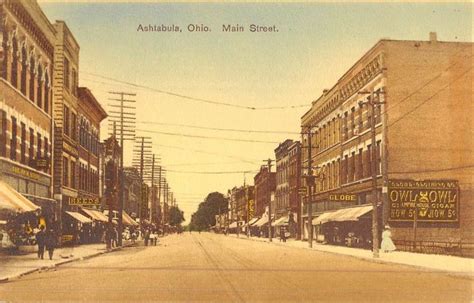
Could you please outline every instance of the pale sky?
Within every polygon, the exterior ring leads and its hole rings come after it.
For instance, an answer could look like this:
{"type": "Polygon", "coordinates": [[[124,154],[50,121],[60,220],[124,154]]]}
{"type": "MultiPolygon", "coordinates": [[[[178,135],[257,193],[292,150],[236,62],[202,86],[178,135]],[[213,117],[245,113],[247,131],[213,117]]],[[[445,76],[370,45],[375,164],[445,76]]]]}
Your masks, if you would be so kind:
{"type": "MultiPolygon", "coordinates": [[[[303,3],[297,4],[257,3],[135,3],[55,3],[39,1],[49,20],[65,20],[80,45],[80,86],[88,86],[106,109],[110,90],[137,93],[137,129],[190,135],[218,137],[270,142],[248,142],[175,136],[137,131],[138,135],[152,136],[153,151],[161,157],[161,163],[168,171],[167,178],[188,223],[191,215],[209,192],[218,191],[225,194],[231,187],[243,185],[244,177],[248,184],[253,184],[254,172],[245,174],[241,171],[257,171],[267,158],[274,158],[274,149],[287,138],[299,139],[300,118],[310,107],[311,101],[319,97],[323,89],[331,87],[348,68],[380,39],[427,40],[430,31],[437,32],[439,41],[472,41],[472,4],[396,4],[303,3]],[[198,102],[106,79],[104,77],[187,96],[248,107],[286,107],[282,109],[256,110],[198,102]],[[191,128],[163,124],[181,124],[212,128],[293,132],[293,134],[232,132],[191,128]],[[183,32],[137,32],[138,25],[177,25],[183,32]],[[277,33],[252,33],[247,30],[250,24],[277,26],[277,33]],[[245,32],[229,33],[221,32],[224,24],[239,24],[245,27],[245,32]],[[211,32],[187,32],[188,24],[207,25],[211,32]],[[191,172],[221,172],[220,174],[197,174],[191,172]],[[139,122],[156,122],[161,124],[145,124],[139,122]],[[307,107],[290,108],[302,104],[307,107]]],[[[132,143],[128,142],[125,163],[130,162],[132,143]]],[[[103,123],[102,138],[107,134],[107,123],[103,123]]]]}

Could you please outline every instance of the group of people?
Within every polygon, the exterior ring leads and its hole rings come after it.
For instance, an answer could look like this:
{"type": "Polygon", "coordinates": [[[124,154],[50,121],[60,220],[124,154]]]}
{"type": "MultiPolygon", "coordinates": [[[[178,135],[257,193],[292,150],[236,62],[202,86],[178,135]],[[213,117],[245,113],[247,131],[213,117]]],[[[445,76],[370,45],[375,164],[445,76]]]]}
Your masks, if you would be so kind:
{"type": "Polygon", "coordinates": [[[56,247],[56,234],[53,229],[46,229],[44,225],[40,225],[40,230],[35,234],[37,244],[38,246],[38,252],[37,254],[39,259],[44,259],[44,254],[45,250],[47,250],[49,255],[49,259],[52,260],[55,247],[56,247]]]}
{"type": "Polygon", "coordinates": [[[144,232],[143,233],[144,242],[145,246],[148,246],[148,244],[156,246],[158,242],[158,230],[156,229],[152,230],[151,228],[145,228],[144,232]]]}

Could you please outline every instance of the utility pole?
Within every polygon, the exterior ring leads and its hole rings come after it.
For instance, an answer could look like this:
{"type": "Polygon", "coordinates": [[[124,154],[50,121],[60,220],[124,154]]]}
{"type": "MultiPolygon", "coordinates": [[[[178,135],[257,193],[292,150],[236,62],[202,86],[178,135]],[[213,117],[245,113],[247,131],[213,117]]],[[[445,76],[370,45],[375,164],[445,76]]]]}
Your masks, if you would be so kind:
{"type": "Polygon", "coordinates": [[[308,147],[308,162],[307,175],[305,176],[306,180],[306,185],[308,190],[307,197],[307,201],[308,223],[308,244],[311,249],[313,245],[313,236],[312,213],[312,204],[313,190],[315,182],[315,176],[313,176],[312,165],[312,130],[310,126],[307,131],[308,147]]]}
{"type": "MultiPolygon", "coordinates": [[[[133,151],[134,155],[133,156],[132,164],[135,168],[139,170],[139,173],[142,187],[146,187],[145,181],[149,181],[150,176],[152,167],[152,143],[150,137],[139,136],[135,138],[135,143],[133,151]]],[[[143,197],[139,205],[139,209],[140,227],[143,228],[143,223],[144,217],[146,217],[145,213],[148,207],[148,200],[144,200],[143,197]]]]}
{"type": "Polygon", "coordinates": [[[376,107],[384,103],[379,101],[379,97],[380,91],[375,92],[373,89],[371,92],[359,92],[359,94],[370,94],[369,100],[366,102],[370,105],[371,109],[370,124],[371,122],[371,162],[372,184],[372,204],[373,208],[372,213],[372,243],[373,257],[378,259],[379,255],[379,224],[378,215],[377,182],[377,162],[378,154],[377,156],[376,133],[375,125],[376,123],[375,112],[376,107]],[[377,95],[377,101],[375,96],[377,95]]]}
{"type": "Polygon", "coordinates": [[[124,140],[133,140],[135,132],[134,128],[135,124],[135,111],[135,106],[130,106],[137,101],[133,100],[125,99],[125,96],[130,97],[136,96],[136,94],[123,92],[109,92],[110,94],[119,96],[119,99],[115,98],[110,98],[108,99],[116,103],[108,106],[119,108],[119,111],[109,111],[109,123],[120,122],[120,147],[121,151],[120,160],[120,187],[119,191],[118,220],[118,245],[122,247],[123,219],[124,191],[124,171],[123,167],[124,147],[124,140]]]}
{"type": "Polygon", "coordinates": [[[154,180],[155,162],[155,154],[153,154],[152,157],[152,162],[151,181],[151,192],[152,194],[151,203],[149,217],[150,223],[154,222],[153,221],[153,209],[155,205],[155,195],[154,180]]]}
{"type": "MultiPolygon", "coordinates": [[[[269,225],[268,229],[269,241],[272,242],[272,225],[271,206],[271,196],[268,205],[269,218],[268,227],[269,225]]],[[[273,160],[269,158],[267,160],[263,160],[267,162],[268,171],[268,175],[270,179],[271,172],[271,169],[273,160]]],[[[268,185],[268,182],[267,183],[268,185]]]]}

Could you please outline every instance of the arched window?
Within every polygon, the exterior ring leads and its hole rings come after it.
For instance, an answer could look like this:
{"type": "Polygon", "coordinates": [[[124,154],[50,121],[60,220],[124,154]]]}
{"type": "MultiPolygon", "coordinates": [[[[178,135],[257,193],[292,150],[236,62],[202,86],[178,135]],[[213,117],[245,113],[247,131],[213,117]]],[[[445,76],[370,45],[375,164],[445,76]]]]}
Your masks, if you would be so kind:
{"type": "Polygon", "coordinates": [[[35,100],[35,60],[33,56],[32,56],[30,60],[30,80],[29,95],[30,99],[34,104],[35,100]]]}
{"type": "Polygon", "coordinates": [[[3,40],[1,41],[2,45],[2,49],[3,49],[5,53],[2,63],[1,61],[0,72],[0,77],[7,79],[7,61],[8,55],[7,57],[8,43],[8,34],[5,32],[3,32],[3,40]]]}
{"type": "Polygon", "coordinates": [[[50,102],[49,97],[50,93],[49,89],[50,89],[49,81],[49,77],[48,70],[45,71],[44,88],[44,108],[45,112],[49,114],[49,106],[50,102]]]}
{"type": "Polygon", "coordinates": [[[18,43],[16,37],[13,37],[12,42],[12,53],[11,72],[11,84],[15,87],[19,86],[18,85],[18,43]]]}
{"type": "Polygon", "coordinates": [[[42,90],[43,88],[42,83],[43,71],[41,65],[39,65],[38,68],[38,76],[37,97],[37,103],[38,107],[43,108],[43,97],[42,90]]]}
{"type": "Polygon", "coordinates": [[[22,93],[26,96],[26,85],[27,65],[27,54],[25,46],[23,46],[21,52],[21,80],[20,89],[22,93]]]}

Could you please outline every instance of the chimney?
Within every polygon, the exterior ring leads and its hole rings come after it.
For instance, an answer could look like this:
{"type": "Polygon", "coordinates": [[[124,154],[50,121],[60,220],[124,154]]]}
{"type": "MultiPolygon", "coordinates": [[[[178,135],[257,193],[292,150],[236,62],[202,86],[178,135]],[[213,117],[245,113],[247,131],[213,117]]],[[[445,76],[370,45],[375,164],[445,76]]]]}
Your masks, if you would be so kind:
{"type": "Polygon", "coordinates": [[[431,43],[436,43],[437,41],[437,33],[435,32],[430,32],[429,37],[430,44],[431,43]]]}

